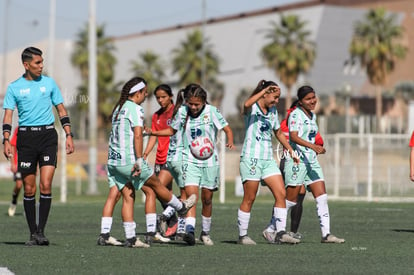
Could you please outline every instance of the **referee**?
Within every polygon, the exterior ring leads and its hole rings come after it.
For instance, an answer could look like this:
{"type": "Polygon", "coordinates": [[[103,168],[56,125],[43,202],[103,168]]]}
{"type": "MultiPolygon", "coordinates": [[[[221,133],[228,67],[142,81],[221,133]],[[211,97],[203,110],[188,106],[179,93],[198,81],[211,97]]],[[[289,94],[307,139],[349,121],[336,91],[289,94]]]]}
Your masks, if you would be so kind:
{"type": "Polygon", "coordinates": [[[17,107],[19,122],[17,143],[18,159],[18,170],[22,175],[24,187],[24,210],[30,233],[30,238],[25,245],[49,245],[49,240],[44,236],[44,231],[50,211],[52,196],[52,182],[57,163],[58,136],[54,124],[55,119],[52,106],[55,106],[63,128],[66,134],[66,153],[70,154],[74,152],[73,136],[71,132],[70,120],[63,103],[63,98],[60,90],[52,78],[42,75],[43,65],[42,51],[34,47],[28,47],[22,53],[21,57],[25,72],[20,78],[9,84],[4,100],[3,136],[4,154],[6,158],[12,157],[12,147],[9,140],[12,127],[13,110],[17,107]],[[36,178],[37,166],[39,166],[40,174],[40,182],[39,211],[38,224],[36,220],[36,178]]]}

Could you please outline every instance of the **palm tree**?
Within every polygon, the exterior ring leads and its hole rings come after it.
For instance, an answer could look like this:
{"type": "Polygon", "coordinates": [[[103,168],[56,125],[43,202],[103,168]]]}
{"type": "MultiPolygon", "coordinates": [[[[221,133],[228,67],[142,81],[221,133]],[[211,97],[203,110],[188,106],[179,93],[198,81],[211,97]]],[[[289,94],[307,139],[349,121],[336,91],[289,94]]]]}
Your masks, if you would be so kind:
{"type": "Polygon", "coordinates": [[[370,83],[375,86],[376,96],[376,118],[378,123],[382,114],[382,101],[381,86],[385,84],[388,74],[394,70],[397,59],[404,57],[407,50],[400,42],[403,32],[403,28],[396,24],[396,16],[392,14],[388,16],[384,8],[372,9],[366,13],[364,20],[355,22],[354,33],[349,50],[352,58],[358,58],[362,68],[365,68],[370,83]]]}
{"type": "Polygon", "coordinates": [[[159,56],[151,51],[152,50],[147,50],[147,51],[139,54],[139,59],[131,62],[132,66],[131,70],[133,74],[144,78],[147,82],[148,93],[147,102],[147,106],[146,110],[148,110],[147,114],[150,118],[152,112],[148,111],[151,110],[151,101],[154,89],[160,84],[162,83],[165,76],[164,66],[162,61],[161,61],[159,56]]]}
{"type": "Polygon", "coordinates": [[[261,49],[261,54],[266,63],[267,66],[275,71],[276,75],[279,76],[281,82],[287,87],[286,104],[286,110],[291,106],[291,88],[297,81],[299,75],[308,72],[313,64],[316,56],[315,43],[309,40],[310,32],[304,29],[306,22],[300,20],[299,16],[293,15],[282,15],[280,19],[280,25],[275,22],[271,22],[272,28],[267,31],[266,38],[272,40],[261,49]]]}
{"type": "MultiPolygon", "coordinates": [[[[102,25],[97,27],[97,58],[98,98],[98,110],[100,122],[101,124],[99,128],[104,129],[108,127],[113,106],[114,106],[118,98],[115,86],[113,83],[114,75],[114,67],[116,63],[115,57],[113,54],[115,47],[110,38],[105,37],[104,25],[102,25]]],[[[75,44],[75,48],[71,56],[71,61],[73,65],[79,69],[81,77],[81,84],[78,88],[78,95],[84,98],[87,98],[88,90],[88,77],[89,73],[88,60],[89,51],[88,50],[88,25],[77,34],[78,39],[75,44]]],[[[76,106],[81,113],[80,124],[86,124],[86,111],[88,107],[88,100],[80,101],[76,106]]],[[[86,129],[85,125],[80,127],[80,131],[86,129]]],[[[81,137],[85,138],[85,133],[80,133],[81,137]]]]}
{"type": "Polygon", "coordinates": [[[199,30],[195,30],[194,32],[188,33],[186,39],[180,42],[180,45],[172,50],[173,58],[172,62],[173,66],[173,73],[177,73],[179,78],[177,84],[182,87],[191,83],[197,83],[202,84],[209,93],[209,98],[213,105],[220,106],[224,93],[224,84],[218,81],[217,76],[219,72],[219,57],[213,52],[213,48],[208,38],[203,38],[203,33],[199,30]],[[204,79],[206,83],[202,83],[204,79]]]}

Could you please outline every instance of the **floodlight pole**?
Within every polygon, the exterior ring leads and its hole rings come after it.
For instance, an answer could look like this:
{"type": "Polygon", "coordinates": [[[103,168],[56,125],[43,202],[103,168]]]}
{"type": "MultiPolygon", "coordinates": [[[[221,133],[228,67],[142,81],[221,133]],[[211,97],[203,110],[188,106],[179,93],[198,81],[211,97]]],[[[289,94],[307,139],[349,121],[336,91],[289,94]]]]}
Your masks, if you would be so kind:
{"type": "Polygon", "coordinates": [[[5,4],[4,15],[4,24],[3,43],[3,51],[2,70],[3,72],[1,77],[1,81],[0,88],[2,92],[6,90],[6,80],[7,62],[8,34],[8,26],[9,18],[8,13],[10,2],[10,0],[6,0],[5,4]]]}
{"type": "Polygon", "coordinates": [[[89,69],[89,79],[88,83],[89,101],[89,187],[88,194],[97,194],[96,170],[97,158],[97,89],[97,61],[96,57],[97,53],[96,22],[96,0],[89,0],[89,41],[88,45],[89,51],[88,57],[89,69]]]}
{"type": "Polygon", "coordinates": [[[202,37],[201,54],[201,58],[202,58],[201,62],[202,66],[201,71],[201,84],[205,89],[206,83],[206,51],[204,43],[205,42],[206,34],[205,36],[206,18],[206,0],[202,0],[202,37]]]}

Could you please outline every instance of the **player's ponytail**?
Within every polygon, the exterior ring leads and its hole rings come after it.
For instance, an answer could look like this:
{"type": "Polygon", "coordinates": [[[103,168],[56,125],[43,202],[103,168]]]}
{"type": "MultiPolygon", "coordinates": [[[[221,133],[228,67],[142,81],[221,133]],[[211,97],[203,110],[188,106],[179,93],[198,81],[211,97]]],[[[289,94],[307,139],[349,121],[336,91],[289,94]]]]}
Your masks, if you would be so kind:
{"type": "Polygon", "coordinates": [[[134,77],[124,84],[123,88],[122,89],[120,97],[117,103],[113,109],[111,116],[112,117],[114,116],[116,111],[116,115],[115,119],[119,118],[118,117],[119,112],[129,96],[139,91],[140,91],[146,87],[146,82],[143,78],[139,77],[134,77]],[[137,85],[141,83],[143,84],[139,85],[137,85]],[[136,91],[135,89],[136,86],[136,91]]]}

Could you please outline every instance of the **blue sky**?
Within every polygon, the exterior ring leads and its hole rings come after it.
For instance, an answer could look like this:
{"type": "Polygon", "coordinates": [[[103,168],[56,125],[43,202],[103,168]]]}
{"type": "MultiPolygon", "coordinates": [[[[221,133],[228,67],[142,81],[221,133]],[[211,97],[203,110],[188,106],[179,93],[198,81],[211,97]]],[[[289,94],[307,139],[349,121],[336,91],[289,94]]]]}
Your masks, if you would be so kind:
{"type": "MultiPolygon", "coordinates": [[[[202,9],[203,0],[152,0],[148,1],[138,0],[96,0],[96,16],[98,24],[105,23],[105,31],[108,36],[116,36],[136,33],[146,30],[152,30],[201,20],[203,15],[202,9]]],[[[4,53],[4,49],[11,50],[15,48],[27,46],[31,43],[47,39],[49,35],[50,0],[37,0],[33,1],[21,0],[1,0],[0,9],[0,42],[0,52],[4,53]]],[[[56,0],[56,14],[55,37],[59,39],[76,39],[76,34],[87,24],[89,11],[89,0],[56,0]]],[[[206,18],[219,17],[249,11],[283,5],[295,2],[303,2],[308,0],[204,0],[206,4],[205,14],[206,18]]]]}

